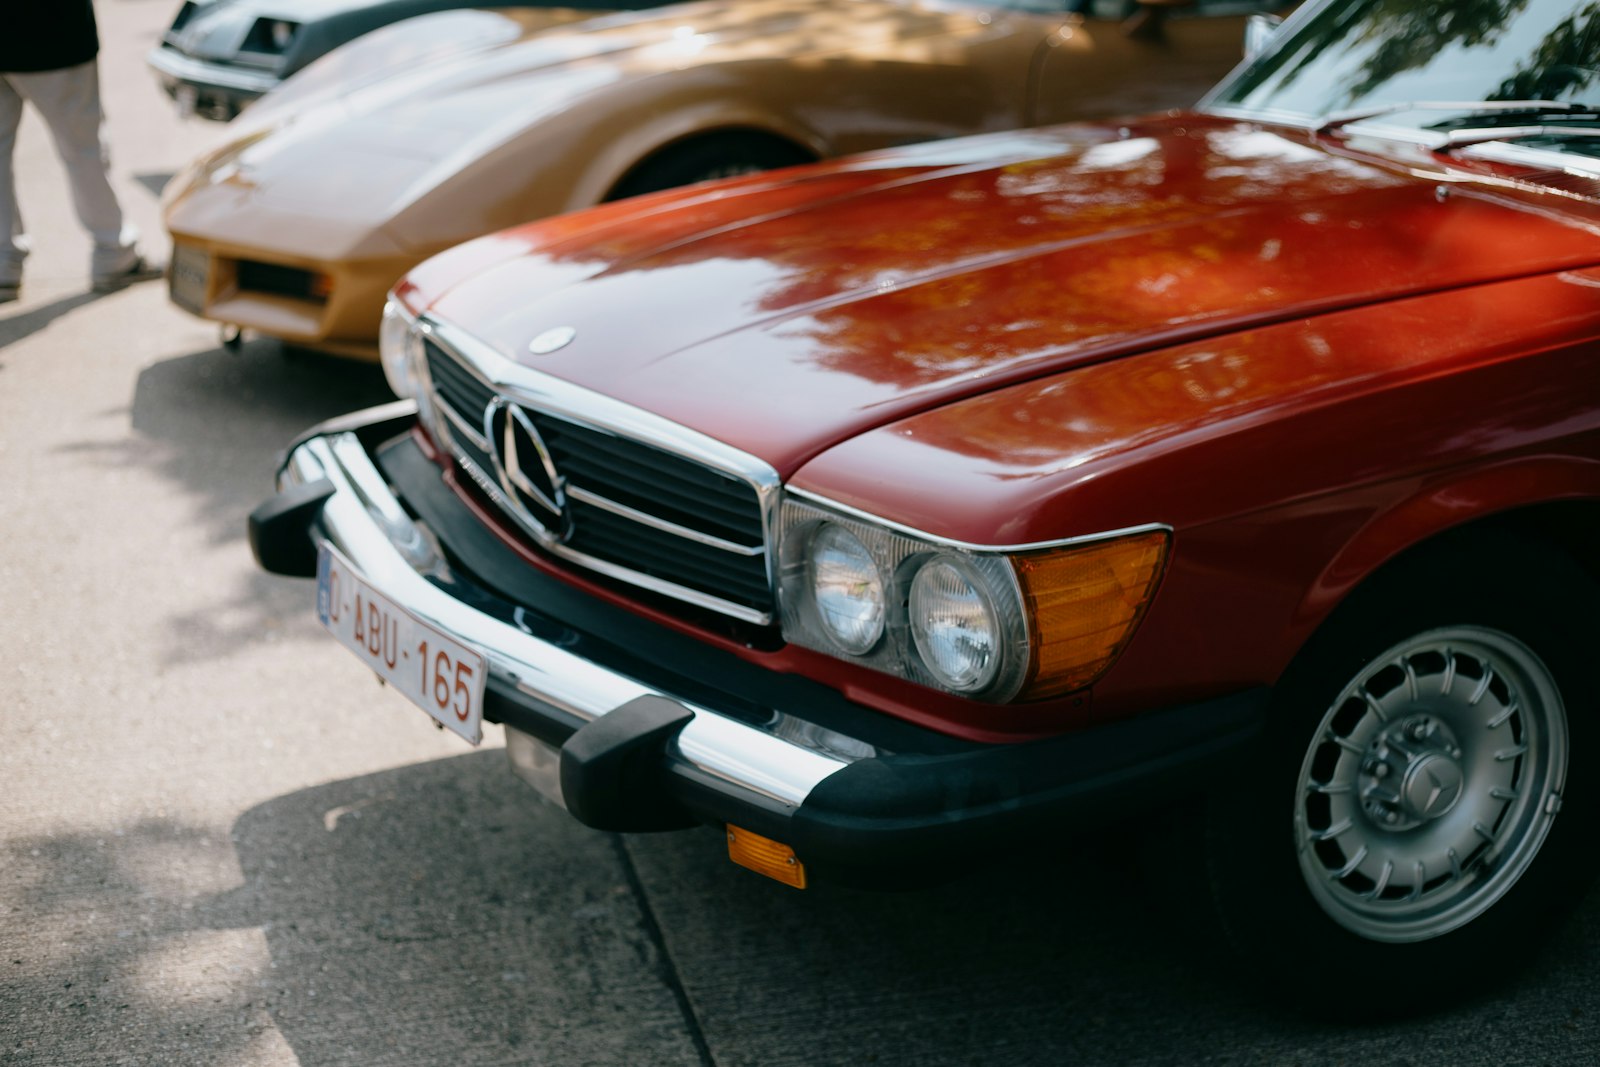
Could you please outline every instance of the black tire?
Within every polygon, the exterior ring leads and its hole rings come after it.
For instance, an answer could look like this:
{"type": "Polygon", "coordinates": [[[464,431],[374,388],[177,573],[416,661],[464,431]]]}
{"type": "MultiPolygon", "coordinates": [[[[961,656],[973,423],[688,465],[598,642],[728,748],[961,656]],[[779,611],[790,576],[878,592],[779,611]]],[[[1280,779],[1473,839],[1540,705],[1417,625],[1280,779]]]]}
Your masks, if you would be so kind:
{"type": "Polygon", "coordinates": [[[1597,851],[1586,842],[1597,809],[1596,758],[1595,582],[1569,559],[1543,543],[1496,535],[1434,551],[1383,576],[1338,611],[1280,681],[1266,737],[1227,789],[1208,800],[1198,868],[1204,872],[1219,935],[1250,978],[1309,1014],[1343,1019],[1405,1015],[1488,990],[1530,959],[1595,878],[1597,851]],[[1477,704],[1469,701],[1487,667],[1493,674],[1477,704]]]}
{"type": "Polygon", "coordinates": [[[666,147],[642,162],[620,181],[606,200],[612,201],[704,181],[752,173],[814,161],[815,157],[795,144],[777,137],[752,132],[730,131],[701,136],[666,147]]]}

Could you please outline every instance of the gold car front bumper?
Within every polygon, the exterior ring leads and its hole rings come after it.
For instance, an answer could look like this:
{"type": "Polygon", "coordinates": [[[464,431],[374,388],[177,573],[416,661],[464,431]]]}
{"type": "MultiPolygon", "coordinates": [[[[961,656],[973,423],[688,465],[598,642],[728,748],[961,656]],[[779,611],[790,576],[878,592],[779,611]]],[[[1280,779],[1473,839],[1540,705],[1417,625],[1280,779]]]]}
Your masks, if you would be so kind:
{"type": "Polygon", "coordinates": [[[168,294],[175,304],[200,317],[345,357],[377,360],[377,332],[386,292],[416,262],[418,257],[409,255],[366,260],[325,262],[277,256],[224,243],[174,234],[168,294]]]}

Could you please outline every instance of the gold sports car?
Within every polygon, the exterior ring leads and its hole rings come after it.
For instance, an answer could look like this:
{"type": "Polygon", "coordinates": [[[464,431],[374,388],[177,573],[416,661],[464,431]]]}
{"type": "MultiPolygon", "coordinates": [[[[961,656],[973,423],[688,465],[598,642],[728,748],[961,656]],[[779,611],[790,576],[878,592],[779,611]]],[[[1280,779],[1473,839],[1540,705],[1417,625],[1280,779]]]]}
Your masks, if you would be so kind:
{"type": "Polygon", "coordinates": [[[385,292],[407,269],[450,245],[537,218],[689,182],[955,135],[1166,108],[1191,102],[1240,58],[1246,18],[1271,0],[1197,0],[1193,3],[1071,0],[1072,5],[1014,0],[708,0],[551,26],[548,11],[464,10],[408,19],[335,51],[272,91],[227,128],[227,142],[194,162],[168,186],[164,215],[174,241],[170,286],[174,303],[219,323],[346,355],[373,358],[385,292]]]}

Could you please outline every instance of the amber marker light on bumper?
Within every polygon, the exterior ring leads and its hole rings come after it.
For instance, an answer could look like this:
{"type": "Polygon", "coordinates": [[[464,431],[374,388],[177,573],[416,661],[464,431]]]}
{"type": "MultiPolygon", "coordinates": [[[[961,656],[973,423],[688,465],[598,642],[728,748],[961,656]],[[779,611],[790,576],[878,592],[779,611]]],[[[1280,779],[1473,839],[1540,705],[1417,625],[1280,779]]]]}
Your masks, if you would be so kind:
{"type": "Polygon", "coordinates": [[[729,857],[736,864],[798,889],[806,889],[807,881],[805,868],[791,847],[730,824],[726,826],[729,857]]]}
{"type": "Polygon", "coordinates": [[[1019,698],[1035,700],[1065,693],[1093,684],[1114,662],[1132,636],[1152,598],[1164,568],[1170,536],[1166,531],[1152,531],[1017,558],[1013,561],[1022,589],[1032,639],[1030,671],[1019,698]]]}

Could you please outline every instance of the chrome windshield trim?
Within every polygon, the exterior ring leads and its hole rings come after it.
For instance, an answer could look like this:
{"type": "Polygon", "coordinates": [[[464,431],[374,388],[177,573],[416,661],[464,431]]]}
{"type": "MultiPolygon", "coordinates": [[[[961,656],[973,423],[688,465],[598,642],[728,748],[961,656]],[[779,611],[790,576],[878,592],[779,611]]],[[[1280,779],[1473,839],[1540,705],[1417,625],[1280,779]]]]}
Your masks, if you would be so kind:
{"type": "Polygon", "coordinates": [[[988,545],[961,541],[929,533],[832,500],[820,494],[802,489],[790,488],[785,491],[786,495],[805,502],[896,533],[937,546],[980,555],[1008,555],[1066,547],[1097,542],[1124,536],[1153,532],[1173,533],[1172,525],[1153,522],[1114,530],[1053,540],[1018,544],[988,545]]]}
{"type": "Polygon", "coordinates": [[[1575,140],[1592,140],[1600,137],[1600,129],[1556,126],[1540,124],[1531,124],[1523,126],[1459,128],[1445,132],[1445,147],[1460,148],[1540,137],[1563,137],[1575,140]]]}
{"type": "Polygon", "coordinates": [[[222,64],[192,58],[167,47],[157,47],[146,55],[147,64],[160,73],[182,81],[260,95],[276,87],[282,80],[276,73],[239,70],[222,64]]]}
{"type": "MultiPolygon", "coordinates": [[[[1537,169],[1558,171],[1575,176],[1592,178],[1600,177],[1600,157],[1584,157],[1547,148],[1521,145],[1507,142],[1494,141],[1477,143],[1462,149],[1458,155],[1526,166],[1537,169]]],[[[1558,193],[1562,190],[1550,190],[1558,193]]]]}
{"type": "Polygon", "coordinates": [[[743,545],[694,530],[619,503],[580,487],[568,487],[567,494],[571,499],[580,501],[680,538],[709,546],[730,554],[751,557],[761,556],[765,551],[764,545],[743,545]]]}
{"type": "MultiPolygon", "coordinates": [[[[1501,138],[1528,133],[1520,127],[1484,128],[1483,133],[1494,137],[1486,140],[1464,140],[1459,135],[1462,131],[1427,130],[1381,122],[1376,117],[1354,121],[1340,130],[1347,133],[1381,138],[1410,145],[1431,152],[1449,152],[1461,158],[1481,159],[1561,172],[1582,177],[1600,177],[1600,156],[1590,158],[1547,148],[1522,145],[1501,138]]],[[[1205,113],[1220,117],[1286,126],[1315,132],[1327,121],[1326,117],[1251,111],[1239,108],[1210,108],[1205,113]]],[[[1551,132],[1570,133],[1579,138],[1600,136],[1596,133],[1582,132],[1566,127],[1554,127],[1551,132]]],[[[1494,184],[1509,184],[1515,180],[1479,175],[1474,180],[1494,184]]],[[[1562,190],[1548,190],[1559,195],[1562,190]]]]}
{"type": "Polygon", "coordinates": [[[694,715],[667,750],[668,763],[704,774],[790,807],[798,807],[820,782],[856,760],[879,753],[871,746],[772,709],[768,721],[757,725],[722,714],[603,667],[471,607],[450,594],[446,587],[460,587],[493,599],[438,554],[404,549],[405,543],[428,544],[425,533],[411,521],[354,434],[340,433],[303,442],[289,457],[286,471],[291,481],[326,477],[335,489],[321,510],[320,532],[378,590],[454,638],[485,653],[491,679],[587,723],[643,695],[658,695],[688,708],[694,715]]]}
{"type": "MultiPolygon", "coordinates": [[[[1313,0],[1303,4],[1288,15],[1273,34],[1266,48],[1256,56],[1243,58],[1235,67],[1202,96],[1195,106],[1196,111],[1217,114],[1235,113],[1230,117],[1254,118],[1260,121],[1282,122],[1282,119],[1265,117],[1266,113],[1228,105],[1219,105],[1214,103],[1256,64],[1264,62],[1282,50],[1287,43],[1297,36],[1301,27],[1325,7],[1340,0],[1313,0]]],[[[1306,117],[1305,125],[1315,125],[1316,120],[1306,117]]]]}
{"type": "Polygon", "coordinates": [[[1321,117],[1295,112],[1245,108],[1234,106],[1197,107],[1202,113],[1218,117],[1242,121],[1284,126],[1310,131],[1316,129],[1324,121],[1321,117]]]}

